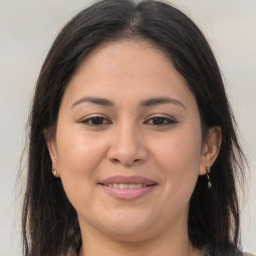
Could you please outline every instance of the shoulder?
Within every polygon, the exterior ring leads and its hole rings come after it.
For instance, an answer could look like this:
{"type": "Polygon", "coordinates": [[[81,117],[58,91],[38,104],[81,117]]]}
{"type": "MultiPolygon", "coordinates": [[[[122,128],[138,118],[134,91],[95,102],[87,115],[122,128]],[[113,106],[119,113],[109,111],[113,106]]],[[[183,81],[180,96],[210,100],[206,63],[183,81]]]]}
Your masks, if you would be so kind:
{"type": "Polygon", "coordinates": [[[211,250],[209,245],[207,245],[209,244],[205,245],[198,256],[211,256],[210,252],[211,250]]]}
{"type": "MultiPolygon", "coordinates": [[[[201,251],[199,255],[197,256],[213,256],[213,248],[208,244],[204,246],[201,251]]],[[[256,256],[256,255],[249,253],[245,252],[243,253],[239,252],[241,253],[237,252],[239,253],[235,253],[236,255],[245,256],[256,256]]]]}

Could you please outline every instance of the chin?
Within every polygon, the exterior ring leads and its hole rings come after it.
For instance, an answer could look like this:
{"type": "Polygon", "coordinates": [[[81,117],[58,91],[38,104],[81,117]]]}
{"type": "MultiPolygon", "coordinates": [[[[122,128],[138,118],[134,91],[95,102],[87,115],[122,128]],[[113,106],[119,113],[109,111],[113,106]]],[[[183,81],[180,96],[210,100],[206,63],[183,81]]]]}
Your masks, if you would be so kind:
{"type": "Polygon", "coordinates": [[[154,222],[152,216],[150,217],[152,218],[146,218],[150,216],[143,216],[142,214],[138,215],[138,213],[135,217],[132,213],[131,215],[126,213],[116,217],[112,218],[105,219],[105,220],[102,226],[106,232],[110,233],[119,240],[128,241],[132,242],[145,239],[148,233],[149,234],[154,222]]]}

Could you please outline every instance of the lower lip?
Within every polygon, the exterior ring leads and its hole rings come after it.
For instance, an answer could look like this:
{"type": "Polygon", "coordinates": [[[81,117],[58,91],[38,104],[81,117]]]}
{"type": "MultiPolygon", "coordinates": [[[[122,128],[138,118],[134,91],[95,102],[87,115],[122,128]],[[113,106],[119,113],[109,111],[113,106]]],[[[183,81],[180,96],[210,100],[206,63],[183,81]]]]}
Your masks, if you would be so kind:
{"type": "Polygon", "coordinates": [[[116,198],[122,200],[133,200],[141,197],[151,192],[157,185],[143,187],[130,189],[122,189],[101,185],[101,186],[107,193],[116,198]]]}

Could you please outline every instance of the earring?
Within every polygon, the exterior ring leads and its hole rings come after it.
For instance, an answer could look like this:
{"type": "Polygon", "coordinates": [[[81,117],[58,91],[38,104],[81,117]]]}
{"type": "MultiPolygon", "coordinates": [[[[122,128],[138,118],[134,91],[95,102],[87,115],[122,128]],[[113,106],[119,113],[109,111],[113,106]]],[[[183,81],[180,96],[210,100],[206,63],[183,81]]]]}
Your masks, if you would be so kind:
{"type": "Polygon", "coordinates": [[[210,169],[207,165],[206,167],[207,173],[208,184],[208,188],[211,189],[212,185],[210,178],[210,169]]]}
{"type": "Polygon", "coordinates": [[[57,174],[57,171],[55,167],[53,170],[52,168],[52,173],[55,178],[57,174]]]}

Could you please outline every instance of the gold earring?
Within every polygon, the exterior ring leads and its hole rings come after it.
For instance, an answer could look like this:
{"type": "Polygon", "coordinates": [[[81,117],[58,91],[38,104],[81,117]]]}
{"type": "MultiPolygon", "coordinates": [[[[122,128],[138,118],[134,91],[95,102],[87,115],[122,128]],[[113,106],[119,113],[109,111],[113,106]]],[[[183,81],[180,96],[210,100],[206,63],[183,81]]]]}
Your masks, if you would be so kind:
{"type": "Polygon", "coordinates": [[[210,178],[210,169],[207,165],[206,167],[207,173],[208,184],[208,188],[211,189],[212,185],[210,178]]]}
{"type": "Polygon", "coordinates": [[[55,167],[53,170],[52,168],[52,173],[55,178],[57,174],[57,171],[55,167]]]}

